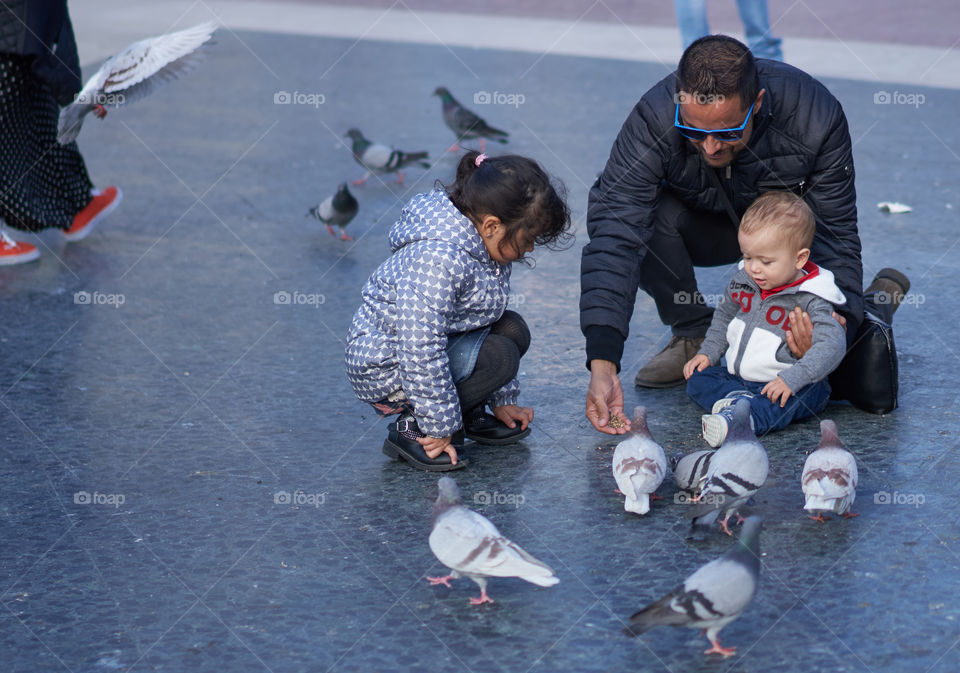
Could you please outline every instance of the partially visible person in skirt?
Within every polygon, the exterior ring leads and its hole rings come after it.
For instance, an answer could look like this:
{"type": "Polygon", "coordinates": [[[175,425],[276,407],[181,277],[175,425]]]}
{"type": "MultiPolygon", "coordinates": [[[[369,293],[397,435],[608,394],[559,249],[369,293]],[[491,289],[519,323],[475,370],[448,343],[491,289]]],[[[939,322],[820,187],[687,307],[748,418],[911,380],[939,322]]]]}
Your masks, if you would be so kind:
{"type": "MultiPolygon", "coordinates": [[[[0,193],[0,217],[7,226],[24,231],[34,232],[53,227],[60,228],[68,242],[84,239],[99,221],[119,204],[123,195],[117,187],[94,190],[76,142],[61,146],[56,139],[60,105],[68,105],[82,87],[78,55],[65,0],[5,0],[0,6],[0,193]]],[[[0,266],[37,260],[40,253],[34,245],[16,241],[0,228],[0,266]]]]}
{"type": "Polygon", "coordinates": [[[527,436],[534,409],[518,406],[519,385],[516,379],[520,361],[530,344],[530,332],[522,316],[508,309],[511,265],[538,246],[569,241],[570,213],[562,192],[536,162],[516,155],[490,157],[470,151],[460,160],[454,184],[413,197],[388,235],[392,254],[372,275],[362,290],[363,303],[353,318],[346,349],[346,373],[357,397],[371,404],[380,416],[401,415],[389,428],[382,452],[422,470],[443,471],[461,468],[468,462],[461,454],[464,436],[479,444],[512,444],[527,436]]]}

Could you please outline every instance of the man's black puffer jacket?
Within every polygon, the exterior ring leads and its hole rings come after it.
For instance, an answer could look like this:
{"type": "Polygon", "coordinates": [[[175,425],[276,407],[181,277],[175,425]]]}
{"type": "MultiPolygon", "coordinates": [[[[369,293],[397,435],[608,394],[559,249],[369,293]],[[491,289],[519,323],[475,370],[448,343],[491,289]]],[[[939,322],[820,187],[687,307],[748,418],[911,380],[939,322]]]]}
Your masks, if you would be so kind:
{"type": "Polygon", "coordinates": [[[738,216],[764,191],[789,190],[802,195],[816,216],[817,228],[810,259],[833,272],[848,301],[842,311],[848,320],[847,335],[854,334],[863,317],[861,246],[858,231],[852,148],[845,115],[839,102],[823,85],[802,71],[780,62],[757,60],[761,88],[766,91],[747,147],[738,153],[728,168],[710,169],[696,148],[675,129],[675,74],[671,74],[649,90],[634,107],[618,135],[604,171],[590,190],[587,219],[590,242],[583,248],[581,270],[581,328],[587,338],[587,360],[604,359],[619,363],[638,288],[639,272],[653,228],[653,214],[662,189],[669,189],[691,208],[721,213],[726,209],[706,171],[715,170],[738,216]]]}

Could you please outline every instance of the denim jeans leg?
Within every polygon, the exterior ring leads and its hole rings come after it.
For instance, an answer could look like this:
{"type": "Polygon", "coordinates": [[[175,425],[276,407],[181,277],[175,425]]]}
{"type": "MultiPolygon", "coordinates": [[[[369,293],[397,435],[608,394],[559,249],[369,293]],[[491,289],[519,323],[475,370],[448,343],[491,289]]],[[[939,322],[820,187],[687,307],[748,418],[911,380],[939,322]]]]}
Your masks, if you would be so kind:
{"type": "Polygon", "coordinates": [[[830,387],[826,380],[810,384],[791,396],[786,405],[782,408],[765,396],[757,395],[751,400],[751,413],[754,421],[757,437],[772,431],[783,429],[793,422],[815,415],[823,411],[829,401],[830,387]]]}
{"type": "Polygon", "coordinates": [[[716,401],[724,397],[729,393],[738,390],[748,389],[748,385],[740,378],[729,373],[725,366],[712,366],[693,374],[687,382],[687,392],[689,397],[709,413],[716,401]]]}
{"type": "Polygon", "coordinates": [[[748,45],[755,58],[763,58],[782,61],[781,39],[771,35],[767,0],[737,0],[738,9],[744,28],[748,45]]]}
{"type": "Polygon", "coordinates": [[[705,0],[675,0],[675,10],[684,50],[695,40],[709,34],[706,4],[705,0]]]}

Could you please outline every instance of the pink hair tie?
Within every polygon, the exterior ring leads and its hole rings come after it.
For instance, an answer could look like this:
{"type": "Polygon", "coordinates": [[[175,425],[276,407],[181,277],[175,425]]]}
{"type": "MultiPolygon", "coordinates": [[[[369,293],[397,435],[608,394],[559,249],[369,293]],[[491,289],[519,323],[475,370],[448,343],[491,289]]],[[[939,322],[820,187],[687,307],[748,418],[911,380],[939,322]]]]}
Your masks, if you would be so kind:
{"type": "Polygon", "coordinates": [[[476,167],[480,167],[481,163],[486,159],[488,158],[486,154],[481,153],[476,157],[475,162],[476,167]]]}

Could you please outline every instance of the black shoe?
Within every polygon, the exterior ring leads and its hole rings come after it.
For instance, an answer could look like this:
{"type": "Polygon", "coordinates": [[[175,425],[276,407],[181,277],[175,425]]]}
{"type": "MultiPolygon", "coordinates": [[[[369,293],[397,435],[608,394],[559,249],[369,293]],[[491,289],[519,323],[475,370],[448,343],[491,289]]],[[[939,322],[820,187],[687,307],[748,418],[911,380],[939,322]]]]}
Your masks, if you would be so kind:
{"type": "Polygon", "coordinates": [[[420,432],[415,419],[411,416],[406,416],[388,425],[388,436],[382,447],[382,453],[395,460],[404,460],[415,468],[427,471],[450,471],[460,469],[469,463],[461,454],[462,440],[457,446],[455,434],[452,441],[457,449],[458,457],[457,463],[453,464],[449,455],[445,452],[432,459],[427,456],[423,447],[415,439],[425,436],[420,432]]]}
{"type": "Polygon", "coordinates": [[[478,444],[491,445],[506,445],[516,443],[530,434],[530,428],[522,429],[518,422],[514,428],[510,428],[494,416],[483,412],[473,414],[465,420],[464,431],[465,436],[478,444]]]}

